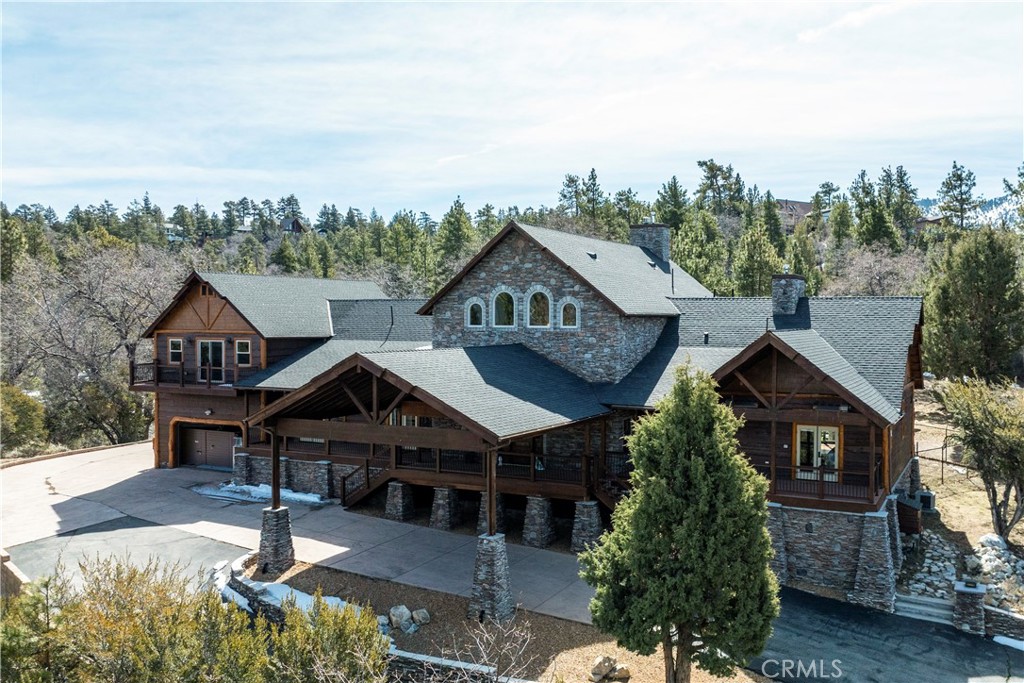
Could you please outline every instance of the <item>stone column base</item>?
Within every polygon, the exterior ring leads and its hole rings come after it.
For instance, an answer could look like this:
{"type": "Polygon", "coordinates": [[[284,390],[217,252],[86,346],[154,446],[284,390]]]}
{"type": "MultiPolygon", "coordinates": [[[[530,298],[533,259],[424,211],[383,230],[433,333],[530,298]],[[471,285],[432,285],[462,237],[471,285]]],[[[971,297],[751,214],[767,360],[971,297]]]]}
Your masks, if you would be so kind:
{"type": "Polygon", "coordinates": [[[775,573],[780,585],[785,585],[789,579],[788,560],[786,550],[786,541],[784,512],[782,506],[777,503],[768,503],[768,517],[766,525],[770,535],[772,548],[774,553],[770,563],[771,570],[775,573]]]}
{"type": "Polygon", "coordinates": [[[388,489],[385,516],[388,519],[396,521],[406,521],[413,518],[415,514],[415,509],[413,499],[411,485],[401,482],[393,481],[388,484],[388,489]]]}
{"type": "Polygon", "coordinates": [[[504,623],[514,618],[515,606],[510,587],[508,561],[504,534],[496,534],[492,536],[480,535],[478,540],[474,574],[474,582],[468,610],[468,618],[482,622],[488,619],[504,623]]]}
{"type": "MultiPolygon", "coordinates": [[[[496,498],[495,502],[496,512],[495,528],[496,533],[506,533],[505,510],[504,498],[502,493],[496,493],[496,498]]],[[[487,491],[481,492],[481,499],[478,517],[477,531],[478,535],[486,535],[489,531],[488,527],[487,510],[487,491]]]]}
{"type": "Polygon", "coordinates": [[[280,574],[294,565],[295,561],[290,522],[289,510],[286,506],[275,509],[269,507],[263,509],[263,515],[258,560],[260,571],[271,574],[280,574]]]}
{"type": "Polygon", "coordinates": [[[851,603],[859,604],[892,613],[895,605],[895,576],[889,536],[888,512],[884,508],[880,511],[865,513],[853,590],[846,596],[851,603]]]}
{"type": "Polygon", "coordinates": [[[432,509],[429,526],[433,528],[448,531],[461,522],[461,517],[457,490],[452,487],[435,487],[432,509]]]}
{"type": "Polygon", "coordinates": [[[985,636],[985,622],[984,599],[988,585],[980,584],[969,588],[963,581],[955,581],[954,586],[955,598],[953,612],[953,625],[963,631],[977,635],[985,636]]]}
{"type": "Polygon", "coordinates": [[[603,532],[600,510],[596,501],[578,501],[575,505],[575,512],[570,551],[577,553],[582,552],[597,541],[603,532]]]}
{"type": "Polygon", "coordinates": [[[889,530],[890,551],[892,558],[894,575],[899,576],[903,562],[903,554],[902,539],[899,528],[897,501],[898,496],[894,495],[887,496],[885,507],[889,530]]]}
{"type": "Polygon", "coordinates": [[[921,487],[920,460],[916,456],[910,460],[910,469],[907,495],[912,498],[916,496],[921,487]]]}
{"type": "Polygon", "coordinates": [[[528,496],[527,501],[522,541],[524,545],[537,548],[544,548],[551,544],[555,537],[553,525],[551,500],[543,497],[528,496]]]}
{"type": "Polygon", "coordinates": [[[232,484],[236,486],[249,485],[249,467],[250,457],[248,453],[242,453],[241,452],[233,454],[233,459],[232,484]]]}

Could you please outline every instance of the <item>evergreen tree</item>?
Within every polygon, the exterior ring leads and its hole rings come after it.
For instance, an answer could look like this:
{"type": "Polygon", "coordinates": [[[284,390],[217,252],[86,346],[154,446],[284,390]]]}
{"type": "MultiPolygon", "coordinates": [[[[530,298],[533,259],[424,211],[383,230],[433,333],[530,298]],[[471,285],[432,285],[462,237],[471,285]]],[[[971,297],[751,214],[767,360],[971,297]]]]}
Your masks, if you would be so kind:
{"type": "Polygon", "coordinates": [[[486,243],[498,233],[503,226],[496,213],[493,205],[488,203],[476,212],[475,217],[475,224],[477,239],[480,244],[486,243]]]}
{"type": "Polygon", "coordinates": [[[816,246],[810,232],[810,221],[804,219],[797,224],[793,234],[787,239],[786,254],[786,261],[790,267],[790,273],[804,276],[808,295],[812,295],[817,293],[822,281],[822,272],[819,266],[816,246]]]}
{"type": "Polygon", "coordinates": [[[22,218],[7,213],[4,207],[3,225],[0,229],[0,281],[5,283],[10,281],[20,260],[26,255],[27,245],[25,234],[25,224],[22,218]]]}
{"type": "Polygon", "coordinates": [[[856,234],[858,243],[863,246],[868,246],[878,244],[883,245],[893,252],[898,252],[902,247],[902,242],[891,216],[877,198],[871,201],[867,209],[864,220],[858,222],[856,234]]]}
{"type": "Polygon", "coordinates": [[[457,268],[469,253],[472,246],[473,236],[473,225],[461,199],[457,197],[452,206],[442,219],[438,228],[436,235],[439,276],[442,280],[446,280],[455,274],[457,268]]]}
{"type": "Polygon", "coordinates": [[[662,646],[668,683],[688,683],[693,665],[716,676],[727,676],[763,650],[779,608],[777,580],[768,565],[773,551],[766,526],[768,485],[738,450],[736,434],[742,423],[721,400],[708,373],[685,365],[677,370],[674,388],[652,414],[641,418],[628,442],[634,470],[630,478],[633,489],[617,504],[612,517],[612,531],[605,533],[595,546],[580,555],[581,577],[597,590],[590,607],[595,627],[614,636],[621,646],[645,656],[662,646]]]}
{"type": "Polygon", "coordinates": [[[846,240],[849,239],[853,232],[853,216],[849,203],[843,198],[834,203],[830,212],[828,223],[829,235],[833,247],[837,248],[841,248],[846,240]]]}
{"type": "Polygon", "coordinates": [[[1024,345],[1024,286],[1020,261],[1020,238],[1010,233],[984,228],[967,234],[947,251],[934,273],[925,301],[924,351],[928,368],[940,376],[955,377],[974,375],[990,381],[1011,374],[1014,354],[1024,345]]]}
{"type": "Polygon", "coordinates": [[[597,178],[596,170],[592,168],[589,174],[582,184],[581,189],[580,213],[590,229],[595,232],[599,232],[601,213],[605,200],[603,192],[597,178]]]}
{"type": "Polygon", "coordinates": [[[626,225],[632,225],[639,224],[649,216],[649,209],[648,205],[640,200],[636,192],[629,188],[616,192],[612,202],[616,213],[626,225]]]}
{"type": "Polygon", "coordinates": [[[573,218],[578,218],[580,214],[583,194],[583,191],[579,176],[567,174],[563,182],[563,186],[559,193],[559,210],[564,214],[573,218]]]}
{"type": "Polygon", "coordinates": [[[770,240],[780,255],[785,252],[785,245],[786,241],[782,223],[782,219],[777,202],[770,191],[767,191],[760,206],[763,224],[770,240]]]}
{"type": "Polygon", "coordinates": [[[1017,179],[1015,184],[1005,178],[1003,182],[1005,190],[1008,196],[1016,202],[1018,221],[1024,224],[1024,163],[1018,168],[1017,179]]]}
{"type": "Polygon", "coordinates": [[[840,188],[829,180],[821,184],[817,193],[821,197],[823,204],[827,207],[831,207],[833,202],[833,198],[839,199],[840,188]]]}
{"type": "Polygon", "coordinates": [[[262,274],[266,267],[266,251],[262,243],[251,234],[249,234],[243,240],[239,246],[238,253],[238,272],[246,274],[262,274]]]}
{"type": "Polygon", "coordinates": [[[953,161],[952,170],[943,181],[938,191],[939,209],[952,224],[962,231],[971,225],[973,217],[984,201],[981,197],[975,198],[973,194],[976,182],[974,173],[953,161]]]}
{"type": "Polygon", "coordinates": [[[912,184],[908,173],[903,166],[897,166],[895,173],[888,167],[883,170],[882,178],[879,183],[880,188],[879,197],[885,210],[890,216],[896,231],[903,243],[908,244],[914,239],[915,222],[922,214],[916,203],[918,191],[912,184]]]}
{"type": "Polygon", "coordinates": [[[367,230],[373,256],[379,259],[383,256],[383,245],[387,228],[386,224],[381,216],[372,208],[367,225],[367,230]]]}
{"type": "Polygon", "coordinates": [[[339,231],[342,225],[342,219],[339,211],[333,203],[329,208],[325,202],[322,206],[319,212],[314,226],[316,230],[326,233],[333,233],[339,231]]]}
{"type": "Polygon", "coordinates": [[[782,272],[783,263],[769,237],[765,228],[761,225],[757,225],[742,235],[735,249],[733,267],[733,275],[737,296],[770,296],[772,276],[782,272]]]}
{"type": "Polygon", "coordinates": [[[871,207],[878,202],[877,201],[874,185],[868,177],[866,170],[862,169],[849,188],[850,198],[852,205],[853,213],[857,223],[860,224],[867,222],[871,207]]]}
{"type": "Polygon", "coordinates": [[[281,220],[291,217],[299,219],[306,223],[306,218],[302,212],[300,204],[295,194],[290,194],[279,199],[276,206],[276,217],[281,220]]]}
{"type": "Polygon", "coordinates": [[[714,216],[708,211],[704,210],[697,212],[687,210],[684,216],[684,221],[671,243],[672,259],[684,270],[704,286],[717,295],[727,295],[730,291],[731,285],[725,273],[726,257],[726,247],[714,216]]]}
{"type": "Polygon", "coordinates": [[[291,240],[288,236],[283,236],[279,246],[274,252],[271,257],[271,263],[280,267],[284,273],[289,274],[297,272],[300,268],[299,259],[291,240]]]}
{"type": "Polygon", "coordinates": [[[681,187],[676,176],[672,176],[670,180],[662,185],[654,205],[655,214],[659,222],[669,225],[673,234],[677,234],[683,224],[690,203],[686,190],[681,187]]]}

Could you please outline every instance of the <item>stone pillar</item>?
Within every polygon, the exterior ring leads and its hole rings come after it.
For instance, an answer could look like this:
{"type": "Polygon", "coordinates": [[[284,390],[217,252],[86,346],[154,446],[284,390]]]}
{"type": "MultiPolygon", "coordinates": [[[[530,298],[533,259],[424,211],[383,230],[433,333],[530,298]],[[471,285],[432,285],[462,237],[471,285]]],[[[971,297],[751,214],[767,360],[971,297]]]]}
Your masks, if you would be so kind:
{"type": "Polygon", "coordinates": [[[781,504],[768,502],[768,517],[766,525],[770,535],[774,554],[770,562],[770,567],[776,575],[780,585],[784,585],[788,580],[788,562],[786,550],[786,539],[784,521],[784,512],[781,504]]]}
{"type": "Polygon", "coordinates": [[[507,553],[504,534],[496,534],[491,536],[481,534],[478,538],[473,587],[467,615],[470,619],[481,622],[489,619],[500,622],[509,621],[514,616],[515,608],[510,586],[507,553]]]}
{"type": "Polygon", "coordinates": [[[575,505],[575,512],[570,551],[577,553],[581,552],[591,545],[597,542],[603,531],[600,512],[597,501],[578,501],[575,505]]]}
{"type": "MultiPolygon", "coordinates": [[[[506,529],[505,514],[505,506],[503,494],[499,492],[496,495],[495,505],[496,509],[496,516],[495,525],[496,533],[505,533],[506,529]]],[[[478,517],[477,532],[480,536],[488,533],[487,505],[487,492],[486,490],[481,493],[481,502],[478,517]]]]}
{"type": "Polygon", "coordinates": [[[885,509],[887,513],[887,518],[889,530],[890,552],[892,557],[894,573],[899,577],[903,562],[903,556],[902,539],[899,528],[898,512],[897,507],[897,495],[889,495],[886,500],[885,509]]]}
{"type": "Polygon", "coordinates": [[[431,528],[449,531],[461,522],[461,517],[457,490],[452,487],[435,487],[430,523],[431,528]]]}
{"type": "Polygon", "coordinates": [[[915,457],[910,460],[910,467],[908,489],[908,496],[912,498],[916,496],[921,487],[920,463],[919,458],[915,457]]]}
{"type": "Polygon", "coordinates": [[[234,453],[233,460],[232,484],[239,486],[249,484],[250,456],[246,453],[234,453]]]}
{"type": "Polygon", "coordinates": [[[547,547],[554,539],[554,533],[551,501],[547,498],[532,496],[528,496],[525,515],[524,528],[522,540],[523,544],[530,547],[541,548],[547,547]]]}
{"type": "Polygon", "coordinates": [[[385,518],[397,521],[406,521],[410,519],[414,516],[415,512],[411,486],[405,483],[396,481],[393,481],[388,484],[388,491],[385,512],[385,518]]]}
{"type": "Polygon", "coordinates": [[[970,587],[963,581],[955,581],[954,586],[955,596],[953,610],[953,625],[966,632],[977,635],[985,636],[985,623],[984,600],[987,588],[986,584],[979,584],[970,587]]]}
{"type": "Polygon", "coordinates": [[[894,612],[896,579],[889,536],[888,512],[884,509],[880,511],[865,513],[861,535],[859,553],[853,589],[846,597],[850,602],[889,612],[894,612]]]}
{"type": "Polygon", "coordinates": [[[261,571],[272,574],[279,574],[294,565],[295,560],[288,508],[283,506],[276,509],[269,507],[263,509],[263,515],[258,560],[258,566],[261,571]]]}

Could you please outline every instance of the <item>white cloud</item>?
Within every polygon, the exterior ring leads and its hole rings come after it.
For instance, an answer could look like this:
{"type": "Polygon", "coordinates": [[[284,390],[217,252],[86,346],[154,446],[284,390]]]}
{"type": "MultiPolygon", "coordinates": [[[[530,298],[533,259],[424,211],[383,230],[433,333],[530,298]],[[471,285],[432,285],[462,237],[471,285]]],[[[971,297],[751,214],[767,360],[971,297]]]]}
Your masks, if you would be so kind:
{"type": "Polygon", "coordinates": [[[893,15],[906,9],[916,3],[910,2],[887,2],[872,4],[863,8],[847,12],[827,25],[802,31],[798,35],[798,41],[803,42],[815,42],[820,40],[827,34],[848,29],[859,29],[874,21],[893,15]]]}

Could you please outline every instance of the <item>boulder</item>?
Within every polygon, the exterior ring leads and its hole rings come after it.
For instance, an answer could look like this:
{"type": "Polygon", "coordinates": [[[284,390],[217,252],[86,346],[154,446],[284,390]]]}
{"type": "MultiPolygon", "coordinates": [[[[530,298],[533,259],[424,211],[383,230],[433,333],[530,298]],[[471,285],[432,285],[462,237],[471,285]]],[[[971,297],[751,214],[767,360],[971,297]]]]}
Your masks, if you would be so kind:
{"type": "Polygon", "coordinates": [[[431,618],[429,612],[423,608],[412,611],[412,619],[415,624],[420,625],[424,625],[430,623],[431,618]]]}
{"type": "Polygon", "coordinates": [[[593,661],[590,679],[597,682],[603,678],[616,667],[617,661],[614,657],[608,656],[599,656],[593,661]]]}
{"type": "Polygon", "coordinates": [[[411,622],[412,618],[412,615],[409,609],[404,605],[398,605],[391,608],[389,612],[389,616],[390,622],[393,627],[400,627],[405,622],[411,622]]]}
{"type": "Polygon", "coordinates": [[[420,627],[410,619],[401,623],[400,627],[403,632],[410,635],[416,633],[420,627]]]}
{"type": "Polygon", "coordinates": [[[606,679],[619,681],[631,679],[631,672],[627,665],[617,665],[606,675],[606,679]]]}
{"type": "Polygon", "coordinates": [[[991,534],[986,534],[979,539],[979,544],[983,547],[993,548],[1001,550],[1005,550],[1007,546],[1003,538],[995,534],[989,533],[991,534]]]}

